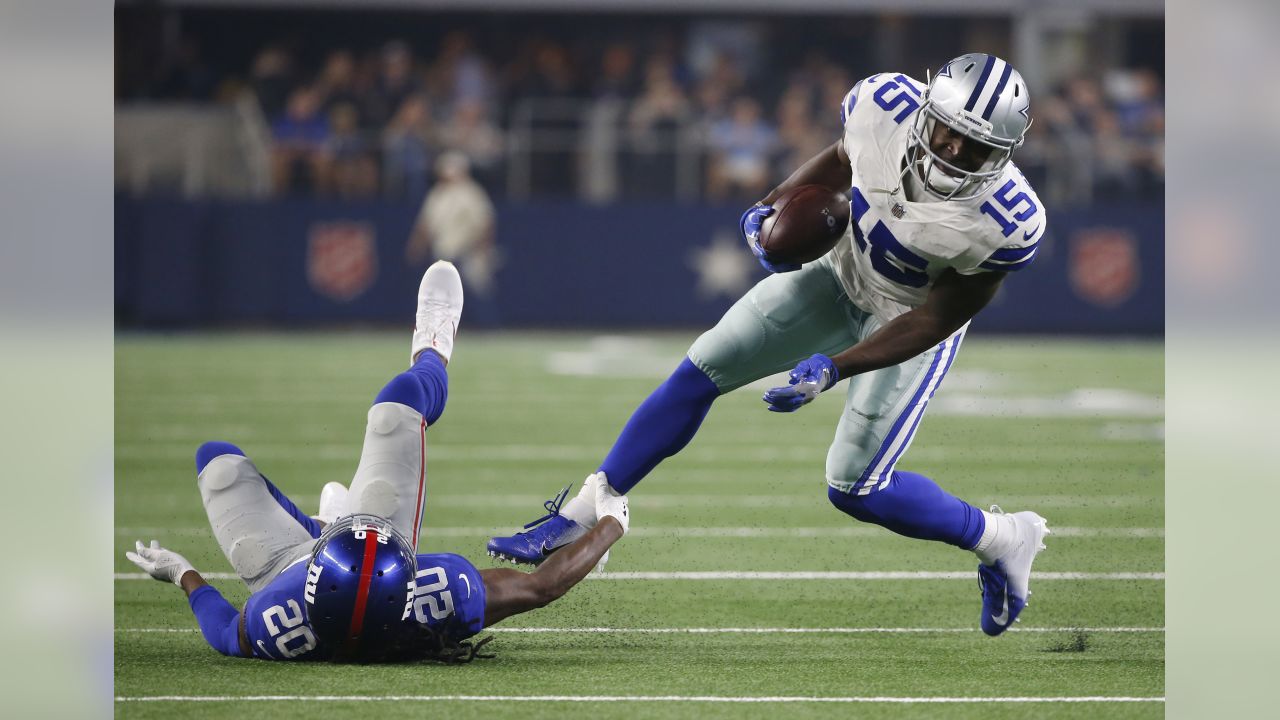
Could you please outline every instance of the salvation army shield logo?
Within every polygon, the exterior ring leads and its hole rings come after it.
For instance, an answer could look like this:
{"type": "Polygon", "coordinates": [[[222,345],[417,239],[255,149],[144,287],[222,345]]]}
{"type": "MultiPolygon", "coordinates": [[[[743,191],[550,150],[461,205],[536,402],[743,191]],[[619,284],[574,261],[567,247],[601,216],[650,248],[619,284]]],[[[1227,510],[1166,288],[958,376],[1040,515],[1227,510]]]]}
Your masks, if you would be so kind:
{"type": "Polygon", "coordinates": [[[338,302],[349,302],[363,293],[373,284],[377,274],[377,260],[374,228],[371,224],[339,221],[312,224],[308,234],[307,275],[309,284],[317,292],[338,302]]]}
{"type": "Polygon", "coordinates": [[[1132,234],[1118,228],[1095,228],[1080,231],[1072,237],[1069,273],[1071,285],[1078,296],[1090,303],[1106,307],[1117,306],[1130,298],[1139,286],[1140,272],[1137,244],[1132,234]]]}

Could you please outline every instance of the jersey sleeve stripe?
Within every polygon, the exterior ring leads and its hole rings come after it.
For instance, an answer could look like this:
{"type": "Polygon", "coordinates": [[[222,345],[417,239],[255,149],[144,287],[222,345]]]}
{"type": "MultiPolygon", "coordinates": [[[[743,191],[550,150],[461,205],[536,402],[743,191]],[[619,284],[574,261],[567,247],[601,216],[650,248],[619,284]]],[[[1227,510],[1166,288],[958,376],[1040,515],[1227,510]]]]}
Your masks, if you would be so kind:
{"type": "Polygon", "coordinates": [[[984,262],[980,265],[981,269],[1004,272],[1012,272],[1022,269],[1031,264],[1035,256],[1034,248],[1033,252],[1025,258],[1019,261],[1008,262],[996,260],[994,258],[984,262]]]}
{"type": "Polygon", "coordinates": [[[989,256],[989,259],[1001,262],[1015,262],[1023,260],[1035,252],[1038,246],[1038,242],[1029,246],[1023,247],[1009,247],[998,249],[989,256]]]}
{"type": "Polygon", "coordinates": [[[854,222],[860,221],[870,208],[869,203],[856,186],[851,189],[851,210],[854,222]]]}
{"type": "Polygon", "coordinates": [[[850,90],[843,99],[841,107],[841,120],[842,126],[846,123],[849,116],[852,112],[856,104],[858,92],[863,81],[858,81],[850,90]]]}

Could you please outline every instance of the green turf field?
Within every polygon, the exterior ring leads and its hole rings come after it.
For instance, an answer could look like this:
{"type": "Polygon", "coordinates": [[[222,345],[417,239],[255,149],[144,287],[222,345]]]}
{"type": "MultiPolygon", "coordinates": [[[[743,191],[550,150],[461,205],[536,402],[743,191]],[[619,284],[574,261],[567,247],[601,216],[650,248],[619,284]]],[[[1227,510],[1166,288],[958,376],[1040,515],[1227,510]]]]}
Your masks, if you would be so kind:
{"type": "MultiPolygon", "coordinates": [[[[408,334],[246,334],[118,337],[116,359],[116,713],[124,717],[297,717],[373,711],[411,717],[556,717],[558,712],[608,717],[1161,717],[1164,686],[1163,346],[1158,343],[969,338],[900,467],[925,473],[974,504],[1038,510],[1054,530],[1032,576],[1033,597],[1018,629],[994,640],[976,631],[980,602],[973,556],[950,547],[908,540],[851,520],[827,503],[822,464],[843,400],[836,392],[793,415],[767,413],[754,385],[722,398],[687,451],[662,465],[632,493],[632,532],[614,550],[607,575],[589,579],[553,606],[509,620],[493,630],[495,658],[461,666],[362,667],[274,663],[220,657],[203,642],[179,589],[137,577],[123,554],[136,538],[157,539],[210,574],[230,571],[208,530],[194,479],[193,450],[205,439],[236,441],[283,491],[312,512],[324,481],[348,481],[356,467],[368,403],[407,359],[408,334]]],[[[451,368],[449,409],[428,435],[428,494],[421,550],[461,553],[486,568],[485,537],[537,517],[544,499],[594,469],[635,405],[676,365],[692,336],[467,335],[464,328],[451,368]]],[[[238,579],[212,581],[235,604],[247,596],[238,579]]]]}

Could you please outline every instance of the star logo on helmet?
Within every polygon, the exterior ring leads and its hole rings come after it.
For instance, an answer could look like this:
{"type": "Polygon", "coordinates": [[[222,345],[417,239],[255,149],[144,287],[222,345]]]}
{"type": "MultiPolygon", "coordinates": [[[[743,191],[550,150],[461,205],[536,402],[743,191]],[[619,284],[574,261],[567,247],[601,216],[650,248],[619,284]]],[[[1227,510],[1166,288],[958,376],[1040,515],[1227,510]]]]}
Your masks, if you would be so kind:
{"type": "Polygon", "coordinates": [[[1030,122],[1029,113],[1029,105],[1022,108],[1017,112],[1030,122]]]}
{"type": "Polygon", "coordinates": [[[942,77],[953,78],[951,71],[951,62],[949,62],[943,66],[939,72],[938,71],[937,77],[942,77]]]}

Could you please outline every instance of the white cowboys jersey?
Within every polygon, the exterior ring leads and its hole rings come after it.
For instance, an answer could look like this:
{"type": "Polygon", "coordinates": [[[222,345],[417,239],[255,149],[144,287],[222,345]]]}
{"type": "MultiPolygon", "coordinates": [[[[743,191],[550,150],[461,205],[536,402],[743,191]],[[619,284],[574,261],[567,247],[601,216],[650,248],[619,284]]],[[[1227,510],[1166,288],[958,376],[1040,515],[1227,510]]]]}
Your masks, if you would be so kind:
{"type": "Polygon", "coordinates": [[[1011,161],[1002,174],[983,194],[970,199],[941,201],[929,195],[926,202],[909,202],[899,184],[911,126],[921,103],[922,83],[901,74],[881,73],[859,82],[844,98],[841,110],[844,127],[843,142],[852,167],[851,226],[829,256],[851,301],[884,322],[923,303],[935,279],[948,267],[963,275],[992,271],[1013,272],[1029,265],[1045,232],[1045,213],[1036,194],[1011,161]]]}

